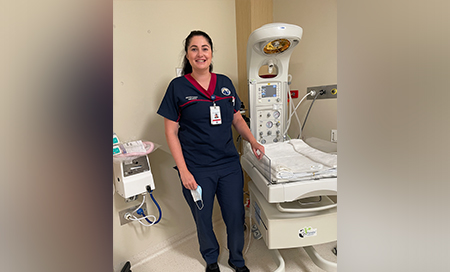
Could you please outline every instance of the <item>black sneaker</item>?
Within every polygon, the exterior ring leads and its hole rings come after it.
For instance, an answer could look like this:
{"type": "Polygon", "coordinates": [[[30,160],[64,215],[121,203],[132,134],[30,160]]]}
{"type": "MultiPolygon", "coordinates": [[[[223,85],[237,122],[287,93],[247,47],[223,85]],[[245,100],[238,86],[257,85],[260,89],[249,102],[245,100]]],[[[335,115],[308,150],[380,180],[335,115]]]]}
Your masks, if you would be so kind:
{"type": "Polygon", "coordinates": [[[220,272],[220,271],[219,267],[217,263],[214,263],[207,265],[206,270],[206,272],[220,272]]]}
{"type": "Polygon", "coordinates": [[[230,260],[228,260],[228,264],[237,272],[250,272],[250,271],[245,265],[242,267],[236,267],[236,266],[232,264],[230,260]]]}

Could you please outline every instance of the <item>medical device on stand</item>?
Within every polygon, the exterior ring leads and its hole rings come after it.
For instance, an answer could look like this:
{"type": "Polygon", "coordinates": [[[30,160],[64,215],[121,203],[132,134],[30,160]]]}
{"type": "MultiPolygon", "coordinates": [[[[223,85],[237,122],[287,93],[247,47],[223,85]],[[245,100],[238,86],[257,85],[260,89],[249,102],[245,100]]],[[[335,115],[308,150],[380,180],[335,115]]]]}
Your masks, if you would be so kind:
{"type": "MultiPolygon", "coordinates": [[[[337,264],[324,259],[314,250],[313,245],[337,241],[337,202],[334,198],[337,194],[337,153],[327,153],[312,147],[307,140],[291,139],[287,136],[288,120],[291,116],[288,112],[288,78],[289,60],[294,48],[300,42],[303,31],[299,26],[282,23],[272,23],[255,30],[249,37],[247,47],[247,65],[250,119],[250,128],[254,136],[265,148],[265,154],[261,160],[256,159],[248,142],[244,143],[241,165],[252,180],[249,183],[251,214],[250,220],[255,219],[255,224],[252,229],[256,227],[279,264],[276,272],[284,272],[284,261],[277,249],[302,247],[316,265],[327,271],[337,271],[337,264]]],[[[325,141],[318,139],[321,145],[326,145],[325,141]]]]}
{"type": "Polygon", "coordinates": [[[251,130],[254,136],[261,144],[283,141],[283,134],[286,126],[285,122],[287,114],[288,86],[288,68],[289,60],[294,48],[300,41],[302,34],[302,29],[297,26],[282,24],[268,24],[254,31],[249,38],[247,48],[247,65],[250,117],[251,130]],[[270,32],[271,37],[267,37],[270,32]]]}
{"type": "Polygon", "coordinates": [[[124,215],[124,219],[136,221],[145,226],[151,226],[159,222],[162,216],[161,208],[154,198],[152,193],[155,188],[154,180],[152,174],[149,160],[147,156],[157,148],[154,143],[140,140],[121,143],[116,134],[113,134],[113,158],[114,182],[117,193],[128,201],[132,200],[136,200],[139,195],[143,195],[141,204],[131,211],[124,215]],[[159,219],[152,215],[145,215],[145,210],[141,207],[144,205],[147,192],[157,207],[159,212],[159,219]],[[148,220],[152,217],[153,221],[148,220]],[[136,214],[141,216],[140,218],[136,214]],[[143,222],[144,220],[148,223],[143,222]]]}

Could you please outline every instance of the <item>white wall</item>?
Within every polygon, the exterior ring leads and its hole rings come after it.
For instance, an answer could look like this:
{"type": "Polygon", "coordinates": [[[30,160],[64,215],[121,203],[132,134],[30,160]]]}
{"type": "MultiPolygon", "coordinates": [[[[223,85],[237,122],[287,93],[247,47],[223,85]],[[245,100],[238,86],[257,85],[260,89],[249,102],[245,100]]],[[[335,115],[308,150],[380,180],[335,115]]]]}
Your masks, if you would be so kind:
{"type": "MultiPolygon", "coordinates": [[[[226,74],[237,84],[237,66],[235,10],[235,0],[149,0],[145,1],[117,0],[114,3],[113,23],[114,43],[114,105],[113,119],[114,131],[122,141],[142,139],[154,142],[162,146],[149,156],[154,177],[156,188],[153,194],[163,209],[163,219],[155,226],[145,228],[136,223],[121,226],[118,215],[119,211],[138,204],[138,200],[132,203],[125,203],[123,198],[115,193],[113,202],[114,266],[116,272],[128,260],[139,260],[142,255],[149,254],[156,245],[195,231],[195,225],[187,205],[181,193],[181,185],[175,170],[171,169],[175,164],[166,143],[164,133],[163,118],[156,114],[160,102],[171,79],[175,77],[175,67],[181,67],[183,52],[183,41],[191,30],[199,29],[208,33],[213,40],[214,46],[213,64],[215,72],[226,74]]],[[[149,199],[146,204],[150,214],[157,214],[157,210],[149,199]]],[[[221,215],[216,208],[215,218],[221,215]]]]}
{"type": "MultiPolygon", "coordinates": [[[[289,73],[293,76],[292,83],[290,87],[293,90],[299,90],[299,99],[293,99],[295,106],[306,93],[308,87],[337,84],[337,0],[298,0],[294,1],[290,0],[273,0],[273,18],[274,22],[283,22],[297,25],[303,28],[303,36],[301,41],[292,53],[290,61],[289,73]]],[[[337,129],[337,99],[324,99],[322,100],[316,100],[309,114],[303,133],[304,138],[315,137],[330,141],[330,133],[331,129],[337,129]]],[[[299,115],[302,124],[310,104],[312,100],[305,100],[297,111],[299,115]]],[[[299,133],[299,129],[297,123],[293,122],[290,128],[289,133],[291,137],[297,137],[299,133]]],[[[338,84],[338,98],[340,89],[338,84]]]]}

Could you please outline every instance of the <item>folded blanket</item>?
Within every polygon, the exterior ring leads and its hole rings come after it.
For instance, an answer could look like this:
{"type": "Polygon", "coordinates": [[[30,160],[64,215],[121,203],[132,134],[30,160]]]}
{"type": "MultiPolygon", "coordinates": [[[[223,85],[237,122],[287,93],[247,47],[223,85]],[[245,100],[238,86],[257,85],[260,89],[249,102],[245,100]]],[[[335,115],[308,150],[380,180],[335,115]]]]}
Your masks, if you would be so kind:
{"type": "Polygon", "coordinates": [[[254,157],[251,151],[250,145],[247,143],[246,149],[248,157],[259,170],[267,175],[270,168],[272,182],[273,181],[280,182],[295,180],[307,180],[326,177],[337,177],[337,155],[333,154],[329,154],[312,148],[301,140],[292,140],[288,142],[272,143],[264,145],[266,158],[259,161],[254,157]],[[269,166],[269,159],[270,161],[270,167],[269,166]]]}
{"type": "Polygon", "coordinates": [[[331,154],[320,151],[311,147],[302,140],[298,139],[291,139],[289,142],[293,147],[295,151],[309,158],[314,161],[329,167],[333,168],[337,168],[337,155],[335,154],[331,154]]]}
{"type": "Polygon", "coordinates": [[[276,171],[281,171],[285,170],[294,172],[298,173],[311,172],[316,172],[324,168],[322,163],[314,161],[298,152],[287,142],[283,142],[279,143],[273,143],[264,145],[265,149],[265,153],[270,159],[272,163],[272,168],[276,171]]]}

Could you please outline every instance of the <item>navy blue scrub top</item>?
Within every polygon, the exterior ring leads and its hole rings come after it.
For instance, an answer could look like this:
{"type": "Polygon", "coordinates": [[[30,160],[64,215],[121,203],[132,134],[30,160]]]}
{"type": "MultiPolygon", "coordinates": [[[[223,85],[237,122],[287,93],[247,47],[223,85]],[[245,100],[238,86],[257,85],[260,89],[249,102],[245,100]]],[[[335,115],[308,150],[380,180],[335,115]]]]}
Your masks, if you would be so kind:
{"type": "Polygon", "coordinates": [[[206,90],[189,74],[182,77],[177,77],[170,82],[165,95],[157,112],[160,115],[168,119],[179,123],[179,128],[178,135],[186,164],[191,171],[201,168],[208,167],[220,167],[240,159],[234,144],[231,127],[233,119],[235,113],[240,110],[241,102],[231,81],[227,76],[219,74],[211,73],[211,78],[208,90],[206,90]],[[220,107],[222,120],[222,124],[218,125],[212,125],[210,118],[210,108],[213,104],[212,95],[215,95],[215,104],[220,107]]]}

